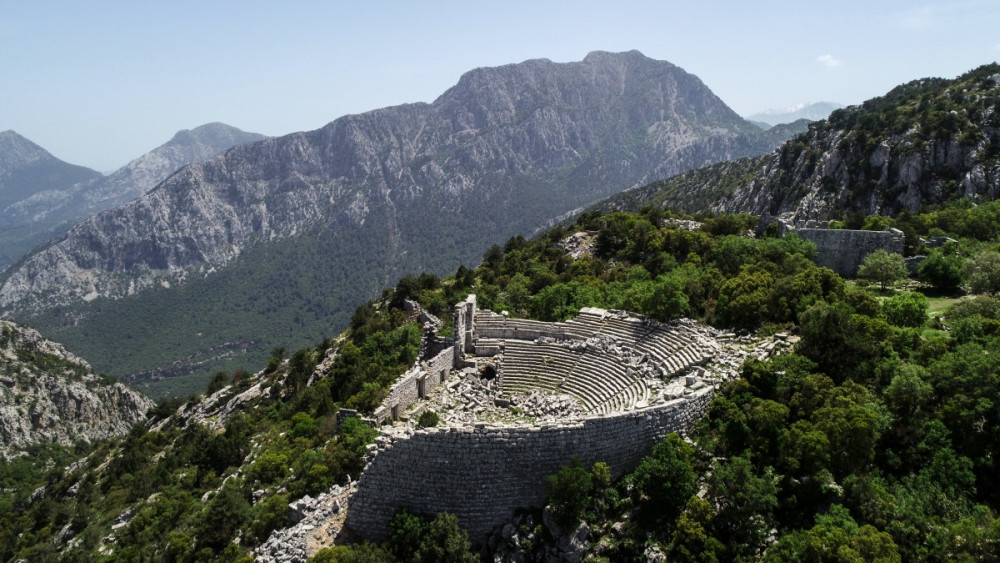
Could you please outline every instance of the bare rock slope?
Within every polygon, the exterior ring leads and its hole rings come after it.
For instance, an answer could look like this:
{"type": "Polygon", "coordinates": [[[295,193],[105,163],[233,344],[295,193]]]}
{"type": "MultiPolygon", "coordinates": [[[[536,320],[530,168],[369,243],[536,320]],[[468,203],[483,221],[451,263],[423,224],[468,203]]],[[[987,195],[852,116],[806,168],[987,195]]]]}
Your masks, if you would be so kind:
{"type": "Polygon", "coordinates": [[[78,440],[91,441],[125,433],[137,422],[144,419],[146,413],[153,404],[148,398],[120,383],[111,383],[94,373],[86,362],[72,354],[60,345],[45,339],[35,330],[0,319],[0,458],[14,454],[18,450],[37,443],[54,442],[68,445],[78,440]]]}
{"type": "Polygon", "coordinates": [[[841,218],[851,213],[895,215],[904,211],[911,213],[964,198],[976,203],[1000,198],[1000,68],[996,63],[978,68],[954,79],[922,79],[898,86],[885,95],[832,113],[827,120],[816,122],[769,155],[722,163],[685,173],[612,198],[600,204],[601,209],[635,210],[642,205],[655,204],[692,212],[740,212],[795,222],[841,218]]]}

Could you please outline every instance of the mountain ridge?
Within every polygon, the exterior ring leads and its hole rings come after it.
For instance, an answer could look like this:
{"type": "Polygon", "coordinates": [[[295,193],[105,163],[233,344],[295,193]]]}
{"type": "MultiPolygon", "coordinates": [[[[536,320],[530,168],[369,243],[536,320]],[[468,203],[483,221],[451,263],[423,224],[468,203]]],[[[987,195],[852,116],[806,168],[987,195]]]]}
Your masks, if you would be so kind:
{"type": "Polygon", "coordinates": [[[748,121],[765,123],[769,127],[781,124],[794,122],[800,119],[807,119],[811,121],[826,119],[832,111],[845,107],[841,104],[826,101],[822,102],[797,104],[781,109],[771,109],[745,116],[748,121]]]}
{"type": "Polygon", "coordinates": [[[101,177],[100,173],[85,167],[67,163],[57,158],[40,146],[12,130],[0,132],[0,210],[21,199],[48,189],[101,177]]]}
{"type": "Polygon", "coordinates": [[[675,207],[686,212],[748,213],[762,217],[765,223],[778,218],[794,223],[815,220],[842,219],[850,213],[894,215],[904,212],[912,214],[927,206],[938,206],[960,198],[995,200],[1000,194],[1000,118],[994,109],[1000,101],[1000,66],[995,63],[976,68],[954,79],[919,79],[858,105],[834,111],[828,119],[810,124],[808,130],[793,138],[767,156],[742,159],[691,171],[610,199],[598,205],[602,209],[632,209],[646,203],[675,207]]]}
{"type": "Polygon", "coordinates": [[[202,125],[193,129],[178,131],[169,141],[134,159],[124,166],[106,176],[94,177],[83,181],[50,186],[0,207],[0,217],[5,221],[0,233],[10,254],[8,260],[13,261],[21,254],[66,231],[79,221],[92,214],[136,199],[184,165],[206,159],[236,144],[262,139],[263,135],[245,132],[233,127],[217,122],[202,125]]]}
{"type": "Polygon", "coordinates": [[[323,266],[335,271],[366,269],[372,273],[363,279],[349,276],[344,281],[359,289],[349,302],[330,306],[320,314],[337,315],[346,323],[346,311],[403,272],[420,270],[443,272],[477,259],[489,242],[534,229],[558,215],[644,181],[651,175],[668,175],[716,161],[769,151],[778,142],[738,116],[698,79],[669,63],[652,60],[636,52],[618,54],[595,52],[579,63],[553,63],[541,60],[469,71],[432,103],[402,105],[341,117],[318,129],[235,147],[210,160],[187,166],[140,199],[89,219],[3,277],[0,308],[23,319],[54,306],[65,307],[89,299],[126,297],[154,287],[172,286],[220,269],[257,245],[307,234],[336,247],[341,238],[352,240],[343,260],[323,266]],[[368,241],[354,238],[358,228],[366,230],[368,241]]]}

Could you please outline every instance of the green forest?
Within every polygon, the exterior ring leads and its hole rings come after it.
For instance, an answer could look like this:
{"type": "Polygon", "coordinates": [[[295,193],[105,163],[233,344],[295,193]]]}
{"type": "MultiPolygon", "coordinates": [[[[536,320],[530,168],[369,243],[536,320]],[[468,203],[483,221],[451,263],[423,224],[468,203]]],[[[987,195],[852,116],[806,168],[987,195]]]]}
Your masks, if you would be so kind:
{"type": "MultiPolygon", "coordinates": [[[[567,528],[585,521],[591,529],[589,561],[634,560],[653,547],[672,560],[734,561],[753,560],[863,561],[984,560],[1000,558],[996,455],[1000,439],[1000,298],[1000,258],[996,228],[1000,204],[960,201],[912,215],[845,218],[843,226],[877,229],[896,227],[908,234],[907,254],[927,254],[915,275],[899,268],[903,257],[870,255],[856,280],[846,280],[812,262],[815,246],[795,236],[746,236],[758,219],[741,214],[686,218],[657,207],[636,212],[586,213],[531,240],[518,236],[487,250],[479,267],[459,267],[451,277],[408,276],[353,313],[346,333],[292,353],[275,348],[257,375],[240,370],[217,373],[204,393],[160,401],[149,419],[124,438],[70,448],[45,446],[0,466],[0,560],[159,561],[249,560],[250,551],[275,529],[289,525],[287,503],[357,476],[376,430],[355,419],[336,416],[342,407],[372,413],[394,380],[417,358],[421,326],[401,306],[408,296],[449,324],[452,305],[474,291],[482,307],[540,320],[563,320],[587,306],[632,310],[662,321],[686,316],[745,334],[797,333],[802,339],[791,354],[744,364],[741,377],[720,387],[707,415],[684,440],[674,434],[652,449],[633,472],[614,482],[601,462],[589,468],[571,460],[551,480],[550,507],[567,528]],[[255,385],[263,377],[262,391],[226,417],[197,421],[191,413],[208,400],[218,405],[255,385]],[[557,243],[578,230],[595,234],[592,252],[574,260],[557,243]],[[919,239],[950,235],[956,242],[926,249],[919,239]],[[699,219],[701,227],[687,231],[674,218],[699,219]]],[[[320,551],[316,561],[470,560],[477,553],[451,515],[420,515],[402,511],[393,519],[391,540],[382,546],[363,542],[320,551]]],[[[534,540],[515,546],[527,560],[541,559],[554,539],[542,528],[523,531],[534,540]]]]}

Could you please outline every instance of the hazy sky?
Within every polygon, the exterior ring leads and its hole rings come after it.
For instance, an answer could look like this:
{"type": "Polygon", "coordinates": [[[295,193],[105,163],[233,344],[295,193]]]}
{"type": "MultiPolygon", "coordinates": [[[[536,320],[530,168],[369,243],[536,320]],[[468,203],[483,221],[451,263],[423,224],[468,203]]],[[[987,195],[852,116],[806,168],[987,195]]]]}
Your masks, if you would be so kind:
{"type": "Polygon", "coordinates": [[[897,84],[928,76],[951,77],[1000,58],[1000,0],[926,2],[873,0],[829,2],[795,1],[530,1],[290,2],[193,2],[0,0],[0,130],[13,129],[66,161],[109,172],[166,141],[177,131],[217,120],[250,131],[273,135],[317,128],[340,116],[402,103],[433,100],[469,69],[546,58],[559,62],[578,61],[592,50],[621,51],[636,49],[653,58],[670,61],[699,77],[723,100],[742,115],[804,102],[831,101],[850,105],[884,93],[897,84]]]}

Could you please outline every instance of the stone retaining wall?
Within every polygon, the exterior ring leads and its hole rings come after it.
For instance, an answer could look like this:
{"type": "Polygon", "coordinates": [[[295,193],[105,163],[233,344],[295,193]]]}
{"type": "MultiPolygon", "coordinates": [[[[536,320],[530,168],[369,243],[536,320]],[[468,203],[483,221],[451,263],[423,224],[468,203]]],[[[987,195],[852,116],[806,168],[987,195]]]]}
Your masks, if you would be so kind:
{"type": "Polygon", "coordinates": [[[580,338],[579,334],[572,329],[568,330],[565,324],[526,320],[513,318],[498,317],[503,319],[503,324],[498,323],[487,327],[480,323],[475,326],[475,339],[483,338],[492,339],[513,339],[531,341],[541,338],[550,338],[558,340],[576,339],[580,338]]]}
{"type": "Polygon", "coordinates": [[[815,261],[819,266],[829,268],[843,276],[855,276],[864,257],[873,252],[880,249],[899,254],[903,253],[905,237],[902,232],[894,229],[887,231],[866,231],[856,230],[803,228],[794,230],[801,238],[811,241],[817,245],[817,256],[815,261]]]}
{"type": "Polygon", "coordinates": [[[483,541],[494,527],[513,515],[517,508],[543,505],[548,489],[546,476],[555,473],[576,455],[588,467],[599,460],[608,463],[615,478],[632,470],[651,447],[669,433],[686,431],[690,423],[703,415],[712,397],[713,388],[705,388],[687,397],[653,407],[615,414],[586,418],[547,426],[495,427],[478,424],[472,428],[437,428],[417,430],[411,435],[383,446],[360,477],[357,492],[350,502],[345,526],[364,537],[377,541],[386,540],[389,520],[397,509],[404,506],[418,512],[433,514],[446,511],[456,514],[461,527],[467,530],[474,541],[483,541]]]}

